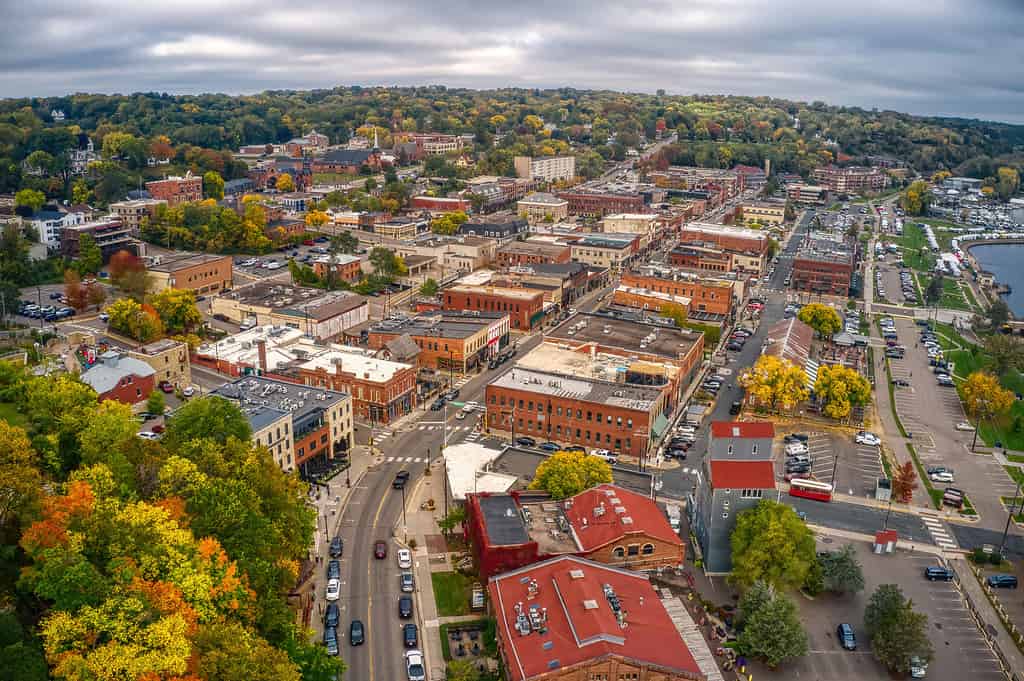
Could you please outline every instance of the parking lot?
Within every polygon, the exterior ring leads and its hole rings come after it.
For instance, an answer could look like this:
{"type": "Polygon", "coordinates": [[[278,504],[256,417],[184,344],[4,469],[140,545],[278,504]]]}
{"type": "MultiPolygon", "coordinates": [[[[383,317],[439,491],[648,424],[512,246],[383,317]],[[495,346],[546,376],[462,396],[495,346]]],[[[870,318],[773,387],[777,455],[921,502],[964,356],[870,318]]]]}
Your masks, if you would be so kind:
{"type": "MultiPolygon", "coordinates": [[[[924,567],[940,565],[938,558],[927,554],[900,551],[892,555],[875,555],[867,544],[853,543],[864,572],[865,589],[856,595],[840,597],[824,595],[814,600],[798,597],[794,598],[809,639],[809,654],[795,663],[784,664],[776,671],[759,669],[754,678],[783,679],[811,679],[815,681],[882,680],[892,677],[874,658],[864,624],[864,610],[874,590],[882,583],[897,583],[906,597],[912,599],[916,611],[927,615],[929,636],[934,649],[934,657],[927,670],[927,678],[939,681],[998,681],[1006,679],[995,656],[977,626],[955,582],[928,581],[923,576],[924,567]],[[857,640],[857,651],[843,651],[836,638],[836,627],[841,623],[852,624],[857,640]]],[[[828,538],[819,538],[818,550],[838,550],[843,544],[828,538]]],[[[956,570],[968,577],[965,566],[957,565],[956,570]]]]}
{"type": "MultiPolygon", "coordinates": [[[[808,453],[811,459],[810,472],[814,479],[834,485],[837,492],[859,496],[873,496],[877,478],[884,476],[878,449],[875,445],[857,444],[851,436],[834,433],[818,432],[809,432],[807,441],[808,453]]],[[[780,478],[785,474],[785,455],[780,455],[777,459],[777,473],[780,478]]],[[[776,446],[777,451],[783,452],[786,444],[780,441],[776,446]]]]}

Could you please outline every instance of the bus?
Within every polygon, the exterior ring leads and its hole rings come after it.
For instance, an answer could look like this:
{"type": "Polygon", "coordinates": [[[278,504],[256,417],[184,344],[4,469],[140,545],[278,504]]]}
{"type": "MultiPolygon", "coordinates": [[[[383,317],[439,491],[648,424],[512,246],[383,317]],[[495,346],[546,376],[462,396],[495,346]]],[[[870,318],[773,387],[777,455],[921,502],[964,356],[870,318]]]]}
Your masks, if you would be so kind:
{"type": "Polygon", "coordinates": [[[805,479],[793,479],[790,483],[789,492],[790,496],[806,498],[826,502],[831,501],[833,487],[831,484],[815,480],[805,479]]]}

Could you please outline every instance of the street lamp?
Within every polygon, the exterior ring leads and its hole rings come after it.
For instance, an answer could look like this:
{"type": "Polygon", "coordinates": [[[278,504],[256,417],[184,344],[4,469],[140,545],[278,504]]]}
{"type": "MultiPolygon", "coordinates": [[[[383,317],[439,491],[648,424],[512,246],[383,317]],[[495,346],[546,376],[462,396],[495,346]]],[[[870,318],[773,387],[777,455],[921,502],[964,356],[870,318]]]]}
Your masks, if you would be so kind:
{"type": "Polygon", "coordinates": [[[401,488],[402,496],[402,509],[403,529],[405,536],[405,543],[408,543],[407,521],[406,516],[406,500],[405,485],[403,484],[401,488]]]}

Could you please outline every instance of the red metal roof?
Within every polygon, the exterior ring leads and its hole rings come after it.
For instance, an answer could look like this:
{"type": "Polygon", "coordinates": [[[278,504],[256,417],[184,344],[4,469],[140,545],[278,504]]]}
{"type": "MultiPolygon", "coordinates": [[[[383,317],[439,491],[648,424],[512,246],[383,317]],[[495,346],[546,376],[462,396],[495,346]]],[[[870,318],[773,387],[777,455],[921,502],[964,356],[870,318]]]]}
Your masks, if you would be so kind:
{"type": "Polygon", "coordinates": [[[631,534],[644,534],[671,544],[682,545],[682,540],[672,529],[665,515],[650,498],[610,484],[603,484],[572,497],[571,505],[566,504],[564,514],[571,524],[584,552],[589,552],[631,534]]]}
{"type": "Polygon", "coordinates": [[[716,438],[774,438],[775,433],[774,426],[771,422],[716,421],[711,424],[712,436],[716,438]]]}
{"type": "Polygon", "coordinates": [[[710,464],[711,468],[711,484],[714,489],[775,489],[775,480],[773,464],[771,460],[743,461],[734,461],[712,460],[710,464]]]}
{"type": "Polygon", "coordinates": [[[507,660],[507,670],[509,681],[524,681],[553,671],[611,655],[615,655],[699,677],[700,669],[645,574],[607,566],[573,556],[564,556],[490,578],[488,589],[507,660]],[[516,629],[518,603],[528,622],[533,612],[536,626],[526,636],[516,629]],[[611,588],[624,615],[625,628],[618,621],[604,586],[611,588]]]}

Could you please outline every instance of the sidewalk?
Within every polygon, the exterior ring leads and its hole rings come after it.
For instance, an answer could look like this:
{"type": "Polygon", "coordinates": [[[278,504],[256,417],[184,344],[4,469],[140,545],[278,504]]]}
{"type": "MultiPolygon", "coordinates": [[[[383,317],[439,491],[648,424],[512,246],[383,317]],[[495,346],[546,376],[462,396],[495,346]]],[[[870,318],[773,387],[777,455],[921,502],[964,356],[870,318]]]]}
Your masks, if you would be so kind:
{"type": "Polygon", "coordinates": [[[979,621],[981,630],[989,639],[994,649],[1008,670],[1015,674],[1014,679],[1023,678],[1019,675],[1024,673],[1024,656],[1010,638],[994,607],[985,594],[983,589],[974,574],[971,565],[963,558],[951,562],[960,578],[958,583],[969,606],[979,621]]]}

